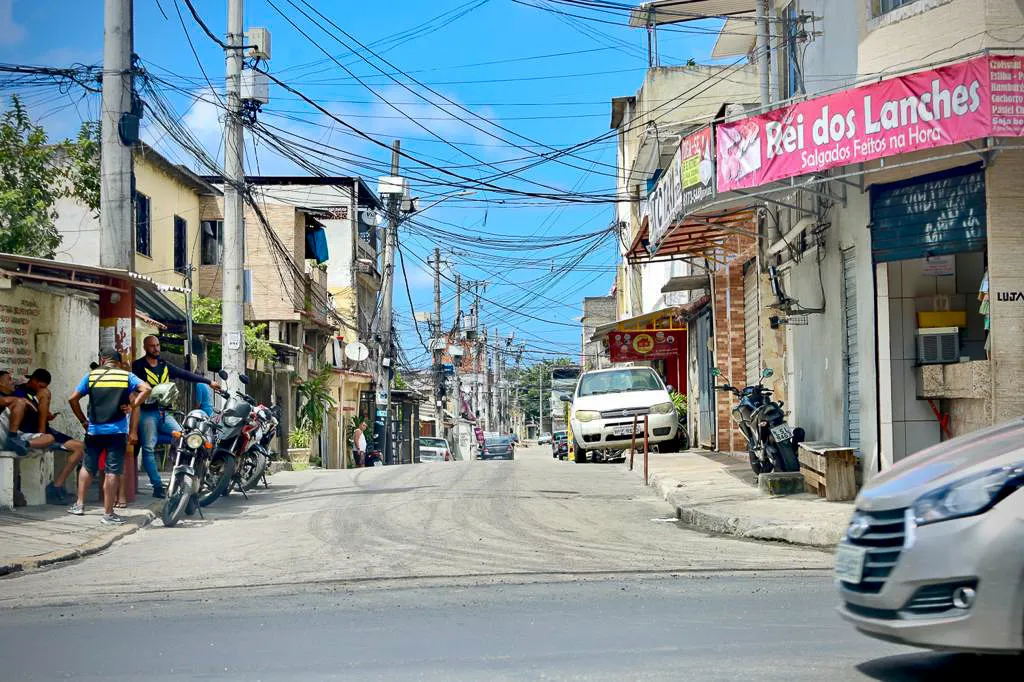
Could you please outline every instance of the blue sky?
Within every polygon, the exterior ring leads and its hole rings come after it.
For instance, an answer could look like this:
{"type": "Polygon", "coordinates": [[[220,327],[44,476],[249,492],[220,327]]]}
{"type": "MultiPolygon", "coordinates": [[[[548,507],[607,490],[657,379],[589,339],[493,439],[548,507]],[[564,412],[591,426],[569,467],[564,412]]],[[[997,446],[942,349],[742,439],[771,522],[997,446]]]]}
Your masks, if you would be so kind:
{"type": "MultiPolygon", "coordinates": [[[[584,21],[526,5],[574,9],[540,0],[447,0],[364,3],[309,0],[322,14],[394,65],[473,114],[445,103],[441,109],[422,100],[442,101],[400,74],[400,86],[346,49],[357,46],[320,18],[310,22],[287,0],[247,0],[246,25],[270,28],[274,52],[268,70],[344,121],[386,144],[401,138],[403,150],[425,162],[474,178],[525,165],[539,144],[563,148],[608,132],[611,97],[635,94],[646,68],[645,33],[624,26],[623,15],[596,15],[620,25],[584,21]],[[365,85],[358,84],[317,46],[344,63],[365,85]],[[426,24],[424,30],[388,39],[426,24]],[[274,9],[275,4],[299,29],[274,9]]],[[[548,248],[543,240],[602,231],[613,221],[613,204],[553,205],[548,200],[529,201],[496,192],[479,191],[472,196],[452,199],[422,215],[401,237],[415,310],[432,310],[431,282],[423,261],[436,242],[466,280],[488,280],[483,322],[528,344],[527,362],[556,353],[577,356],[582,297],[609,293],[618,249],[612,236],[548,248]],[[431,232],[433,226],[480,241],[475,245],[431,232]],[[560,273],[557,269],[580,259],[572,272],[560,273]]],[[[180,0],[135,1],[136,50],[147,70],[175,87],[162,90],[182,121],[205,147],[222,158],[219,113],[185,34],[187,30],[205,72],[217,88],[223,87],[224,54],[197,26],[180,0]]],[[[100,63],[102,55],[102,0],[0,0],[0,61],[58,66],[100,63]]],[[[385,149],[361,138],[280,87],[272,86],[271,100],[259,118],[274,130],[309,138],[311,146],[329,145],[345,152],[329,172],[359,175],[373,182],[391,156],[385,149]]],[[[497,183],[508,189],[544,192],[611,192],[615,147],[607,142],[586,148],[565,164],[548,162],[497,183]]],[[[97,117],[99,96],[62,95],[51,88],[29,96],[32,116],[42,118],[53,136],[72,135],[82,119],[97,117]]],[[[706,60],[713,44],[712,23],[661,36],[660,49],[664,65],[706,60]]],[[[395,293],[396,318],[409,359],[422,365],[426,358],[414,329],[400,270],[395,293]]],[[[246,171],[268,174],[302,172],[265,145],[249,145],[246,171]]],[[[225,33],[225,0],[195,0],[194,4],[216,34],[225,33]]],[[[195,166],[195,162],[152,123],[146,137],[175,160],[195,166]]],[[[402,159],[410,175],[452,180],[436,171],[402,159]]],[[[446,324],[454,315],[449,269],[443,284],[446,324]]],[[[424,197],[453,188],[413,182],[414,193],[424,197]]],[[[363,52],[370,61],[389,73],[393,69],[363,52]]]]}

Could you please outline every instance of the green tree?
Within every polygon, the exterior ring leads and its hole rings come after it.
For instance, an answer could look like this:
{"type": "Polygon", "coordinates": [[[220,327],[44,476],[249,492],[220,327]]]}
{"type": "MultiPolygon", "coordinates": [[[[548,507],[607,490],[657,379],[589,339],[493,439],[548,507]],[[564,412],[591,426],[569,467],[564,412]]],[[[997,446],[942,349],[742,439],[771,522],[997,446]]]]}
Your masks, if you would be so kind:
{"type": "Polygon", "coordinates": [[[76,141],[66,140],[57,144],[50,144],[42,127],[34,124],[19,97],[13,95],[10,108],[0,117],[0,251],[36,257],[52,258],[63,239],[54,224],[57,218],[56,203],[61,197],[74,196],[80,198],[95,212],[99,209],[99,149],[95,125],[84,125],[76,141]]]}
{"type": "Polygon", "coordinates": [[[318,434],[321,430],[330,410],[337,404],[328,385],[331,372],[331,368],[325,368],[318,373],[300,384],[297,388],[300,404],[297,416],[297,425],[299,429],[311,434],[318,434]]]}
{"type": "Polygon", "coordinates": [[[519,384],[519,406],[523,412],[526,423],[536,423],[538,416],[538,399],[542,376],[543,378],[543,400],[545,415],[550,414],[551,371],[552,367],[572,365],[573,361],[568,358],[561,357],[540,362],[530,366],[510,369],[508,376],[511,382],[519,384]]]}

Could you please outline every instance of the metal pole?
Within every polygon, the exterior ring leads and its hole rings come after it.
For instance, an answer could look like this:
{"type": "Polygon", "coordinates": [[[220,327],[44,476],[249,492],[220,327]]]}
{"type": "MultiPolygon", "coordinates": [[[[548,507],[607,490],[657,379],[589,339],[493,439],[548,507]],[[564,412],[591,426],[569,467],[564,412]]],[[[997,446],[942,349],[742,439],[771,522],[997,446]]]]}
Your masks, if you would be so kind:
{"type": "MultiPolygon", "coordinates": [[[[461,352],[465,349],[463,345],[461,298],[462,281],[460,273],[456,273],[455,278],[456,295],[455,302],[455,342],[461,352]]],[[[463,414],[462,409],[463,403],[460,374],[461,366],[464,355],[453,356],[453,362],[455,370],[454,378],[455,390],[455,407],[456,425],[463,414]]]]}
{"type": "Polygon", "coordinates": [[[648,485],[649,471],[649,438],[648,433],[649,419],[649,415],[644,415],[644,440],[643,463],[643,477],[645,486],[648,485]]]}
{"type": "Polygon", "coordinates": [[[101,162],[101,244],[99,260],[102,267],[134,270],[135,241],[132,217],[132,148],[122,143],[119,129],[123,114],[131,111],[133,87],[132,59],[133,47],[133,0],[104,0],[104,62],[102,76],[101,162]]]}
{"type": "Polygon", "coordinates": [[[244,247],[244,220],[242,195],[245,190],[245,180],[243,163],[244,143],[241,115],[241,77],[243,62],[244,0],[228,0],[227,7],[228,26],[226,56],[226,104],[224,140],[225,148],[224,221],[222,300],[222,366],[230,374],[229,385],[238,390],[241,386],[237,376],[245,371],[243,287],[244,247]]]}
{"type": "MultiPolygon", "coordinates": [[[[379,396],[382,392],[387,396],[378,406],[378,413],[374,422],[374,435],[375,449],[379,450],[386,463],[390,442],[390,426],[389,422],[391,398],[390,382],[391,376],[391,366],[385,366],[385,360],[391,363],[391,353],[393,329],[392,311],[394,275],[394,254],[397,241],[401,197],[396,194],[391,194],[388,201],[389,224],[385,236],[385,246],[382,270],[381,313],[378,322],[381,340],[377,365],[376,388],[379,396]]],[[[399,172],[400,142],[395,140],[392,147],[391,174],[397,177],[399,172]]]]}
{"type": "Polygon", "coordinates": [[[441,299],[440,270],[441,264],[439,248],[435,247],[432,260],[433,272],[434,300],[434,309],[432,326],[432,346],[434,385],[434,397],[436,413],[437,437],[444,437],[444,401],[442,397],[443,375],[442,362],[443,358],[442,339],[442,322],[441,299]]]}
{"type": "Polygon", "coordinates": [[[770,75],[770,41],[769,18],[769,0],[758,0],[756,7],[757,33],[756,47],[759,70],[761,103],[766,109],[771,102],[770,75]]]}

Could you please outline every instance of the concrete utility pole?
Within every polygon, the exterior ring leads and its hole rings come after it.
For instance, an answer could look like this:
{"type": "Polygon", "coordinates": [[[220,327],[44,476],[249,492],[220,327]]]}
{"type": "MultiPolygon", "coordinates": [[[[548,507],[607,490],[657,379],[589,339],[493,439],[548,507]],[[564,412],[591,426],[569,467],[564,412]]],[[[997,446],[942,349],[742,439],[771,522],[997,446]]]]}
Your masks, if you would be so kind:
{"type": "Polygon", "coordinates": [[[759,70],[761,105],[766,109],[771,102],[770,73],[771,58],[770,47],[770,15],[769,0],[758,0],[756,7],[757,33],[756,46],[759,70]]]}
{"type": "Polygon", "coordinates": [[[461,304],[462,282],[460,273],[456,273],[455,278],[456,295],[455,296],[455,344],[459,350],[459,354],[453,357],[454,370],[455,400],[455,414],[457,422],[462,416],[463,399],[460,374],[463,357],[462,353],[464,348],[462,341],[463,337],[462,326],[463,328],[461,304]]]}
{"type": "Polygon", "coordinates": [[[242,388],[237,376],[245,371],[243,286],[244,248],[244,218],[242,197],[245,187],[241,89],[241,78],[243,63],[244,27],[244,0],[227,0],[226,95],[225,132],[224,236],[222,284],[222,366],[230,374],[229,385],[237,390],[242,388]]]}
{"type": "Polygon", "coordinates": [[[132,148],[121,140],[120,127],[123,115],[132,111],[133,75],[132,65],[133,43],[133,0],[104,0],[104,57],[102,78],[101,161],[101,246],[99,258],[101,267],[134,270],[135,238],[133,227],[132,167],[132,148]]]}
{"type": "MultiPolygon", "coordinates": [[[[374,437],[375,449],[382,453],[385,463],[389,462],[390,436],[389,420],[391,399],[390,382],[391,378],[393,326],[392,312],[394,277],[394,255],[396,246],[402,196],[398,194],[390,194],[388,201],[388,212],[389,222],[384,241],[383,271],[382,276],[381,308],[378,326],[381,345],[379,350],[375,386],[377,393],[377,415],[374,422],[374,437]]],[[[395,140],[392,147],[391,176],[396,178],[399,172],[400,142],[395,140]]]]}
{"type": "Polygon", "coordinates": [[[538,437],[541,432],[543,432],[543,382],[545,367],[541,366],[539,373],[538,404],[538,437]]]}
{"type": "Polygon", "coordinates": [[[432,336],[431,345],[433,361],[434,397],[436,410],[437,436],[443,438],[444,408],[444,401],[442,395],[444,380],[442,363],[444,346],[443,342],[441,288],[440,278],[441,264],[440,249],[435,247],[431,262],[433,269],[434,297],[434,311],[432,325],[432,336]]]}

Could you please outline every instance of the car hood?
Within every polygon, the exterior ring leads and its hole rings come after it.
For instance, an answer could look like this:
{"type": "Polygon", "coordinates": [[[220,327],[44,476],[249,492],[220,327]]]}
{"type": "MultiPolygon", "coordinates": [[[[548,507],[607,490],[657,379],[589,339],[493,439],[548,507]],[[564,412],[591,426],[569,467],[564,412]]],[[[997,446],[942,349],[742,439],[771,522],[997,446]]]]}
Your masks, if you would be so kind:
{"type": "Polygon", "coordinates": [[[1024,417],[938,444],[903,460],[870,481],[857,497],[856,507],[869,511],[908,507],[922,495],[972,474],[1021,461],[1024,457],[1024,417]]]}
{"type": "Polygon", "coordinates": [[[649,390],[575,397],[572,404],[573,411],[580,410],[604,411],[620,409],[648,408],[661,403],[670,402],[670,398],[666,390],[649,390]]]}

